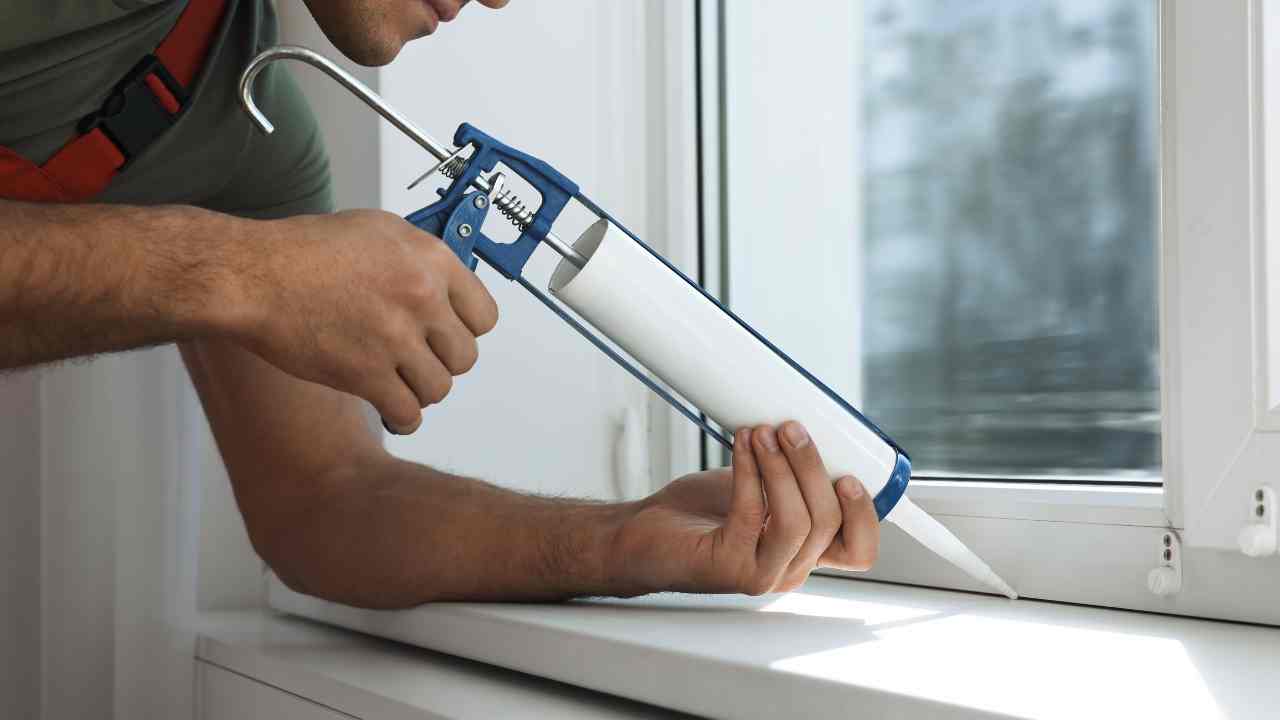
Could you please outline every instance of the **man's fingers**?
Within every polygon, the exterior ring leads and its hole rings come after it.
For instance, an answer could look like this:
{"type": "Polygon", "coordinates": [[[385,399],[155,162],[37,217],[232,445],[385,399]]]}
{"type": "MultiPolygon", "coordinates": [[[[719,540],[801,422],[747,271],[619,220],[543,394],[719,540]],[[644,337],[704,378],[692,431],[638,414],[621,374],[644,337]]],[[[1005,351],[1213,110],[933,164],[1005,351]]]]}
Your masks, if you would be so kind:
{"type": "Polygon", "coordinates": [[[790,420],[781,426],[778,434],[781,446],[795,477],[809,515],[811,530],[791,563],[788,572],[787,585],[797,585],[804,580],[840,530],[842,522],[842,510],[833,485],[816,447],[801,424],[790,420]]]}
{"type": "Polygon", "coordinates": [[[843,511],[843,522],[839,537],[820,561],[823,566],[856,571],[870,570],[877,558],[880,539],[880,524],[870,495],[856,478],[846,476],[838,480],[835,487],[843,511]]]}
{"type": "Polygon", "coordinates": [[[458,317],[476,338],[483,335],[495,328],[498,318],[498,307],[494,299],[476,275],[456,261],[454,265],[455,270],[449,280],[449,299],[458,317]]]}
{"type": "Polygon", "coordinates": [[[478,358],[478,346],[474,334],[458,320],[427,330],[426,340],[435,355],[451,375],[460,375],[470,370],[475,364],[478,358]]]}
{"type": "Polygon", "coordinates": [[[450,372],[437,356],[424,347],[415,356],[402,362],[398,369],[398,373],[408,387],[412,390],[418,401],[420,409],[441,402],[452,388],[452,377],[450,372]]]}
{"type": "Polygon", "coordinates": [[[760,572],[763,577],[772,577],[775,583],[781,577],[809,534],[811,524],[805,503],[789,464],[779,445],[775,428],[761,425],[752,432],[752,448],[762,475],[768,506],[768,518],[763,537],[757,551],[760,572]]]}
{"type": "Polygon", "coordinates": [[[421,409],[416,395],[397,372],[391,374],[391,379],[369,392],[365,397],[378,411],[382,418],[384,427],[390,432],[402,435],[409,434],[417,430],[421,423],[421,409]]]}
{"type": "Polygon", "coordinates": [[[737,547],[747,547],[753,554],[764,524],[765,514],[765,501],[759,471],[754,458],[751,445],[751,428],[739,428],[735,434],[732,455],[732,485],[728,517],[726,523],[726,534],[737,547]]]}

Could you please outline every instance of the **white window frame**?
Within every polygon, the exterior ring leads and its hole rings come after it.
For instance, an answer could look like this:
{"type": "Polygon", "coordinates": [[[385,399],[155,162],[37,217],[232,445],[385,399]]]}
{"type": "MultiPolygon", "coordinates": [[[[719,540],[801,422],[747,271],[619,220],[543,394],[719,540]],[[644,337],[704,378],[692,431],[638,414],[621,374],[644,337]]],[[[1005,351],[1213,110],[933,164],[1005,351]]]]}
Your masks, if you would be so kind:
{"type": "MultiPolygon", "coordinates": [[[[1161,80],[1161,227],[1159,247],[1163,488],[913,481],[908,493],[962,537],[1025,596],[1121,608],[1280,624],[1280,559],[1248,558],[1237,549],[1236,534],[1250,519],[1250,499],[1259,484],[1280,485],[1271,475],[1280,464],[1280,269],[1265,222],[1266,179],[1280,164],[1268,160],[1263,141],[1266,130],[1280,123],[1279,112],[1265,113],[1264,71],[1280,53],[1263,47],[1264,30],[1280,26],[1280,10],[1256,0],[1221,3],[1161,0],[1159,40],[1161,80]],[[1161,597],[1147,590],[1147,573],[1158,565],[1168,529],[1181,540],[1182,591],[1161,597]]],[[[728,199],[719,172],[722,162],[731,162],[720,114],[724,78],[721,9],[743,13],[748,4],[704,0],[665,15],[667,108],[651,117],[665,130],[667,250],[685,268],[697,267],[709,290],[721,292],[723,226],[728,199]]],[[[866,579],[978,590],[974,584],[886,523],[879,563],[866,579]]],[[[672,412],[655,442],[676,469],[696,465],[698,454],[718,465],[718,447],[699,446],[699,435],[672,412]]],[[[822,179],[796,178],[795,184],[813,186],[822,179]]],[[[796,119],[814,108],[792,107],[796,119]]],[[[787,8],[769,7],[776,20],[787,8]]],[[[812,239],[792,236],[792,245],[812,239]]]]}

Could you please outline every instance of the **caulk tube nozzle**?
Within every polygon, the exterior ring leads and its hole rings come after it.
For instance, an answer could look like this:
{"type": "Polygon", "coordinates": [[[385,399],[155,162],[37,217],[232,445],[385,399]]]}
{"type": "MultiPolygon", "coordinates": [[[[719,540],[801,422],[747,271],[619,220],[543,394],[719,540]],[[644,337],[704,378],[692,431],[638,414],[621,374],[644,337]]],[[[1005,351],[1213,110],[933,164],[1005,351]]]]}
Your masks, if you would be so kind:
{"type": "Polygon", "coordinates": [[[574,243],[575,250],[588,260],[581,268],[562,260],[552,275],[549,291],[727,430],[796,420],[805,426],[833,479],[853,474],[875,500],[879,517],[904,515],[900,525],[927,546],[970,571],[978,566],[961,558],[972,555],[958,540],[902,495],[910,474],[909,463],[892,442],[863,416],[743,322],[707,296],[650,249],[609,221],[601,218],[574,243]]]}
{"type": "Polygon", "coordinates": [[[1001,578],[977,555],[944,526],[907,497],[902,497],[886,518],[897,525],[913,538],[975,579],[1012,599],[1017,599],[1017,592],[1001,578]]]}
{"type": "Polygon", "coordinates": [[[930,550],[952,563],[980,582],[993,588],[1011,599],[1017,599],[1017,593],[984,562],[944,526],[904,495],[911,473],[910,459],[899,453],[896,466],[887,483],[875,497],[874,503],[879,519],[893,522],[930,550]]]}

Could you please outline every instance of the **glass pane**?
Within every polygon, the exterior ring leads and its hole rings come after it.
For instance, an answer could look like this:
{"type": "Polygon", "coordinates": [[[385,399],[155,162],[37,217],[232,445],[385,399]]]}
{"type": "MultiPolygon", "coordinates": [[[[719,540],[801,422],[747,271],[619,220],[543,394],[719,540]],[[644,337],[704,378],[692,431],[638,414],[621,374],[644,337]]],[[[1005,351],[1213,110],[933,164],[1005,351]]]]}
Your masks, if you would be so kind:
{"type": "Polygon", "coordinates": [[[922,474],[946,476],[1083,476],[1120,480],[1156,480],[1160,472],[1157,292],[1157,8],[1152,0],[867,0],[863,5],[862,140],[864,211],[863,401],[867,413],[910,451],[922,474]]]}

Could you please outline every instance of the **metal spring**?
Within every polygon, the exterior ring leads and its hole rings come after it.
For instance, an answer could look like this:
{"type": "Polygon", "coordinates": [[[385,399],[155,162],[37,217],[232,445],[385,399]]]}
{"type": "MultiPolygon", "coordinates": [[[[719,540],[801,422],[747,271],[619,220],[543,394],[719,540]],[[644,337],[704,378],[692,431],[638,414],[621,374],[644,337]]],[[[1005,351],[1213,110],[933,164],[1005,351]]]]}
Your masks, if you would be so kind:
{"type": "MultiPolygon", "coordinates": [[[[494,204],[502,215],[508,219],[522,233],[532,221],[534,214],[518,196],[508,189],[503,188],[494,199],[494,204]]],[[[455,179],[461,175],[468,164],[468,160],[457,156],[438,169],[440,173],[451,179],[455,179]]]]}
{"type": "Polygon", "coordinates": [[[451,179],[456,179],[462,172],[468,163],[467,160],[461,157],[454,157],[439,168],[439,172],[451,179]]]}

